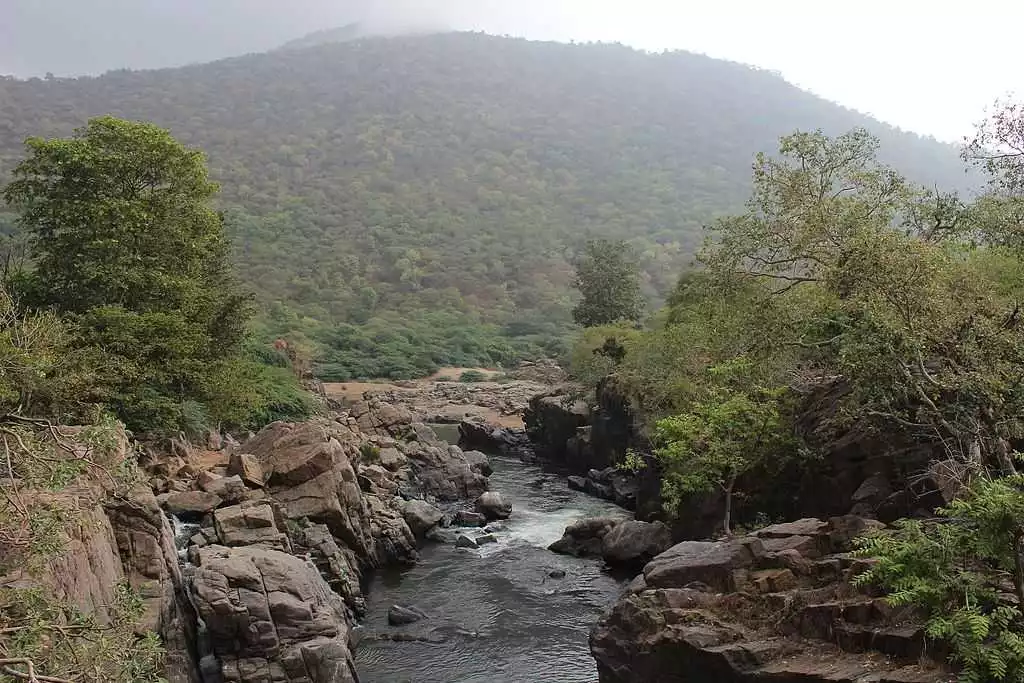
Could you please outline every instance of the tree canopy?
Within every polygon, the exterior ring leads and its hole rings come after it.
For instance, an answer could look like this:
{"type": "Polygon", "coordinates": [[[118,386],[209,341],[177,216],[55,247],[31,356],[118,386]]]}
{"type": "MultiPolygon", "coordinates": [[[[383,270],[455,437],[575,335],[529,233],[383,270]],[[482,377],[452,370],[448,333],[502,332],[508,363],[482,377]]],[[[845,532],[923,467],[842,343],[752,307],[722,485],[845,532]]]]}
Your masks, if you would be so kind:
{"type": "MultiPolygon", "coordinates": [[[[130,427],[145,430],[171,430],[203,426],[221,417],[235,416],[234,406],[255,388],[242,369],[242,345],[250,313],[247,296],[239,287],[229,260],[229,245],[220,215],[209,206],[217,188],[208,178],[204,156],[175,140],[167,131],[149,123],[131,122],[108,116],[97,118],[68,138],[31,138],[26,142],[27,158],[13,169],[14,179],[3,192],[7,203],[18,211],[18,223],[29,239],[30,268],[8,275],[21,304],[61,318],[59,329],[66,329],[71,338],[61,343],[88,357],[95,377],[95,399],[113,409],[130,427]]],[[[16,330],[20,315],[12,310],[11,323],[16,330]]]]}
{"type": "Polygon", "coordinates": [[[522,355],[557,354],[574,306],[572,259],[588,239],[626,240],[636,252],[644,297],[658,303],[704,241],[704,228],[718,216],[738,210],[749,191],[749,155],[795,129],[821,129],[833,135],[863,124],[882,140],[880,153],[919,183],[953,189],[965,182],[957,149],[892,129],[801,91],[773,74],[684,52],[648,54],[617,45],[560,45],[471,33],[353,41],[244,57],[178,69],[113,72],[99,78],[0,81],[0,172],[13,167],[21,155],[20,142],[29,135],[65,136],[92,116],[107,114],[155,122],[209,155],[211,177],[224,186],[214,203],[223,210],[239,275],[256,296],[259,334],[264,338],[285,337],[312,350],[324,377],[420,374],[444,362],[450,347],[471,365],[503,363],[522,355]]]}
{"type": "Polygon", "coordinates": [[[572,312],[574,322],[583,327],[593,327],[622,322],[639,322],[643,314],[645,303],[641,290],[639,270],[632,250],[624,241],[592,240],[587,242],[584,252],[577,260],[575,286],[582,296],[572,312]]]}

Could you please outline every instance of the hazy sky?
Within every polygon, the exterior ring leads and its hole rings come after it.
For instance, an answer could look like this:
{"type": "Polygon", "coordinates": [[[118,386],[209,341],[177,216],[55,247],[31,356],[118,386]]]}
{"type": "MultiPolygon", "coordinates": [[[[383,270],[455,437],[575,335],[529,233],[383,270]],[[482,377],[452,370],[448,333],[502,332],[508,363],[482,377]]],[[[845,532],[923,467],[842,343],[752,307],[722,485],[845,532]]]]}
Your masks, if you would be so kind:
{"type": "Polygon", "coordinates": [[[382,27],[443,26],[525,36],[538,39],[619,41],[646,49],[682,48],[779,71],[789,80],[820,95],[910,130],[957,142],[995,99],[1015,92],[1024,95],[1024,71],[1017,40],[1024,18],[1024,4],[1013,0],[934,1],[918,0],[857,0],[842,3],[824,0],[113,0],[0,0],[0,72],[22,75],[89,73],[125,66],[140,68],[180,64],[270,48],[302,33],[358,20],[382,27]]]}

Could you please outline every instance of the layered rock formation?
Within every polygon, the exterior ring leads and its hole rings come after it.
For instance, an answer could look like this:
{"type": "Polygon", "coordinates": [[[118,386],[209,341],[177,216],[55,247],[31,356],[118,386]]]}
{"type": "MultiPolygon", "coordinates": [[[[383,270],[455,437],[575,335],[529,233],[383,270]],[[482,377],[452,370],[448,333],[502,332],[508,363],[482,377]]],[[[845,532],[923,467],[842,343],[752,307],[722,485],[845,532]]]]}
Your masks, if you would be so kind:
{"type": "MultiPolygon", "coordinates": [[[[350,644],[351,626],[365,608],[361,585],[366,572],[389,564],[411,564],[418,558],[417,542],[441,524],[472,514],[470,507],[487,491],[490,466],[483,453],[466,452],[442,442],[404,408],[373,399],[336,416],[296,424],[276,422],[241,444],[228,439],[209,439],[205,449],[178,442],[168,455],[148,454],[143,463],[150,481],[113,495],[91,479],[69,489],[66,495],[85,515],[65,549],[39,577],[17,573],[2,577],[4,585],[41,585],[51,594],[104,621],[116,585],[126,580],[142,597],[145,613],[137,628],[160,634],[167,652],[166,679],[171,683],[319,683],[357,681],[350,644]]],[[[499,495],[484,508],[493,516],[507,512],[499,495]]],[[[124,432],[114,467],[131,453],[124,432]]]]}
{"type": "Polygon", "coordinates": [[[601,683],[745,683],[757,681],[793,681],[851,683],[937,683],[954,679],[949,670],[928,656],[943,654],[928,652],[919,618],[910,611],[890,608],[883,600],[855,589],[849,582],[865,565],[848,554],[852,537],[881,523],[850,516],[827,520],[809,519],[765,528],[751,535],[723,541],[683,541],[657,556],[647,564],[626,593],[591,633],[591,650],[598,664],[601,683]]]}

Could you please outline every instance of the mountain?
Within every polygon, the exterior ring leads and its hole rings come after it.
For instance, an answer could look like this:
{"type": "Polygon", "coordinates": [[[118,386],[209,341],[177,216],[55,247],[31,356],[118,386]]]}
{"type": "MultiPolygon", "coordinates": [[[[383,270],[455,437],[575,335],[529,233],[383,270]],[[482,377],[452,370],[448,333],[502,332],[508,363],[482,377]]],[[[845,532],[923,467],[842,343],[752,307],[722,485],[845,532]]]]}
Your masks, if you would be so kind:
{"type": "Polygon", "coordinates": [[[439,363],[492,362],[531,352],[561,335],[569,325],[571,256],[588,236],[628,237],[640,252],[651,298],[666,290],[704,238],[703,227],[717,215],[736,209],[747,196],[752,156],[775,149],[778,137],[799,128],[838,133],[863,125],[880,137],[883,157],[915,181],[947,188],[965,184],[956,148],[898,130],[798,89],[773,73],[685,52],[652,54],[610,44],[568,45],[463,33],[355,40],[284,50],[174,69],[112,72],[98,78],[0,81],[0,172],[5,173],[21,155],[20,141],[30,135],[65,135],[92,116],[105,113],[158,122],[184,141],[207,151],[236,244],[239,269],[261,304],[261,334],[292,336],[315,348],[322,372],[331,377],[414,374],[439,363]]]}

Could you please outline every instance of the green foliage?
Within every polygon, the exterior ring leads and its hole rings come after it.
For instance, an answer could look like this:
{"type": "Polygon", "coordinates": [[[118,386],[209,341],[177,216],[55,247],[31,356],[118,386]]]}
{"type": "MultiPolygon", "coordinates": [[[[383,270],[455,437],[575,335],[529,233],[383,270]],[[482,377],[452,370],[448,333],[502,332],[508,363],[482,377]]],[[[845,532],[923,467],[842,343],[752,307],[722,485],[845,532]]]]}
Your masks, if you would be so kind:
{"type": "Polygon", "coordinates": [[[153,121],[209,154],[211,174],[224,187],[217,204],[224,211],[238,272],[257,297],[262,340],[304,338],[312,342],[317,365],[336,379],[427,374],[431,365],[488,366],[500,360],[478,348],[467,350],[465,362],[449,363],[432,358],[460,345],[465,333],[487,344],[497,336],[519,353],[555,356],[550,348],[571,328],[572,259],[588,237],[627,239],[637,254],[645,296],[656,301],[670,290],[678,273],[700,247],[706,226],[717,216],[739,209],[748,191],[750,154],[771,148],[779,135],[820,126],[833,133],[867,125],[883,139],[882,151],[913,178],[931,187],[956,188],[965,182],[955,148],[897,131],[799,90],[774,74],[689,53],[649,54],[614,45],[559,45],[472,34],[451,34],[353,42],[250,56],[180,69],[113,72],[98,78],[34,81],[0,80],[0,171],[14,167],[27,135],[64,136],[92,116],[109,112],[123,118],[153,121]],[[345,352],[386,329],[407,338],[409,345],[386,341],[378,363],[372,352],[345,352]],[[441,312],[463,317],[463,323],[433,329],[421,316],[441,312]],[[357,335],[356,344],[330,338],[340,326],[371,327],[357,335]],[[404,362],[400,346],[411,347],[413,362],[404,362]]]}
{"type": "Polygon", "coordinates": [[[631,449],[628,449],[622,461],[617,466],[618,469],[633,474],[637,474],[644,470],[647,466],[647,462],[642,455],[631,449]]]}
{"type": "Polygon", "coordinates": [[[630,326],[614,325],[585,328],[578,333],[568,359],[568,363],[573,379],[586,386],[595,386],[601,379],[614,371],[621,361],[619,351],[626,348],[630,341],[640,336],[640,331],[630,326]]]}
{"type": "MultiPolygon", "coordinates": [[[[107,607],[109,619],[103,622],[94,615],[85,614],[69,604],[55,600],[37,589],[26,590],[5,588],[0,591],[0,650],[5,658],[14,659],[24,658],[33,661],[35,674],[88,683],[164,683],[163,674],[164,651],[156,634],[150,633],[142,637],[136,636],[135,629],[142,615],[143,606],[140,598],[126,583],[116,585],[114,603],[107,607]]],[[[11,683],[25,679],[0,672],[0,681],[11,683]]],[[[22,674],[28,670],[22,663],[11,666],[22,674]]]]}
{"type": "Polygon", "coordinates": [[[628,245],[622,241],[592,240],[587,242],[583,253],[576,263],[576,276],[575,285],[582,297],[572,312],[574,322],[583,327],[593,327],[625,322],[638,322],[642,317],[645,305],[641,291],[639,270],[634,255],[628,245]]]}
{"type": "Polygon", "coordinates": [[[972,204],[916,187],[876,159],[878,142],[861,130],[833,138],[820,133],[798,133],[782,138],[778,156],[758,155],[754,166],[753,189],[746,213],[718,220],[714,237],[699,255],[699,269],[684,273],[650,328],[621,341],[613,359],[592,360],[580,344],[573,358],[574,373],[589,380],[610,371],[654,429],[666,467],[665,484],[670,508],[696,492],[723,486],[734,474],[790,454],[805,453],[807,432],[796,424],[796,406],[780,405],[840,387],[826,420],[811,421],[815,443],[826,443],[839,431],[849,436],[883,434],[894,444],[925,444],[976,469],[988,466],[1012,473],[1009,444],[1024,435],[1024,333],[1018,304],[1024,297],[1024,266],[1011,235],[1018,215],[989,195],[972,204]],[[739,368],[744,379],[738,383],[726,379],[739,368]],[[779,448],[797,432],[802,440],[779,448]]]}
{"type": "Polygon", "coordinates": [[[380,450],[378,446],[368,442],[365,442],[360,445],[360,450],[361,458],[364,462],[371,463],[379,462],[380,456],[380,450]]]}
{"type": "Polygon", "coordinates": [[[460,373],[459,381],[463,383],[477,383],[487,381],[488,377],[485,373],[477,370],[468,370],[460,373]]]}
{"type": "Polygon", "coordinates": [[[668,510],[677,511],[684,495],[719,490],[725,494],[724,532],[731,534],[731,507],[737,479],[744,474],[771,461],[776,465],[793,456],[795,446],[787,428],[784,387],[767,387],[759,384],[748,359],[740,357],[709,368],[710,378],[705,398],[694,403],[688,412],[659,420],[655,428],[656,454],[663,467],[662,493],[668,510]]]}
{"type": "Polygon", "coordinates": [[[874,584],[888,591],[887,599],[893,606],[910,606],[923,610],[928,617],[927,630],[929,637],[949,643],[954,659],[964,666],[961,680],[971,683],[1021,680],[1024,675],[1024,622],[1018,605],[1010,603],[1001,595],[1004,576],[1011,576],[1018,599],[1024,592],[1024,571],[1020,565],[1021,541],[1024,536],[1024,478],[1018,475],[1002,479],[979,478],[961,498],[936,512],[944,519],[940,524],[903,519],[893,530],[860,539],[858,554],[876,560],[856,581],[860,585],[874,584]]]}
{"type": "Polygon", "coordinates": [[[13,278],[26,300],[42,313],[21,314],[8,295],[0,303],[0,324],[8,331],[6,348],[0,338],[0,352],[10,357],[9,389],[0,382],[0,389],[23,410],[46,408],[54,415],[70,401],[69,394],[77,388],[79,404],[107,404],[132,429],[152,434],[199,434],[216,421],[248,428],[276,415],[308,415],[308,403],[292,377],[243,359],[241,345],[250,308],[233,275],[222,218],[209,205],[218,187],[208,179],[204,155],[177,142],[168,132],[153,125],[106,117],[95,118],[69,138],[30,138],[26,144],[30,156],[14,168],[14,179],[3,192],[6,201],[19,210],[19,222],[31,242],[32,267],[13,278]],[[29,396],[42,406],[25,405],[29,396]]]}

